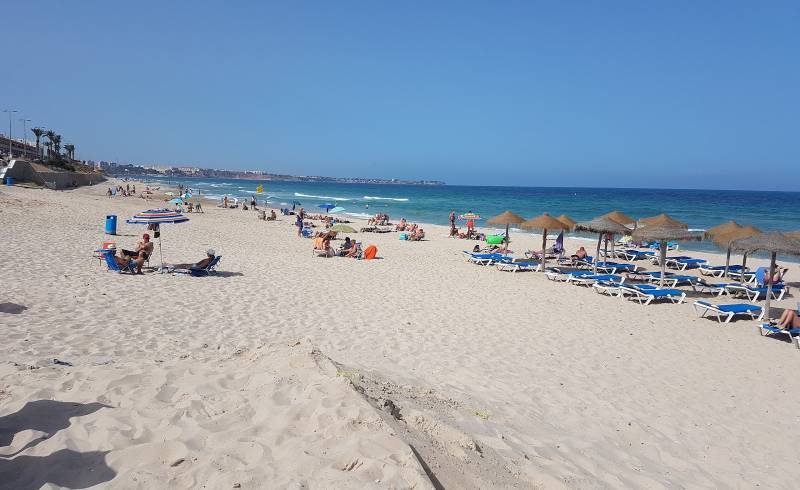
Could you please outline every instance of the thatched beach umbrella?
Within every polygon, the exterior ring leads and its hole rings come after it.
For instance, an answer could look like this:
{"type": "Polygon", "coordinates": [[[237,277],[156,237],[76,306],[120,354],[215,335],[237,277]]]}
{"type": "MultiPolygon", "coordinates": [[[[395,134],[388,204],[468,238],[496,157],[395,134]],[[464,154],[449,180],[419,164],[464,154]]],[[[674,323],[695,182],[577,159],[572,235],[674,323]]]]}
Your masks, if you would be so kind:
{"type": "MultiPolygon", "coordinates": [[[[607,218],[618,223],[630,228],[631,229],[635,228],[636,220],[625,214],[620,211],[615,210],[604,215],[600,218],[607,218]]],[[[612,240],[611,249],[612,247],[612,255],[615,248],[615,244],[612,240]]],[[[607,241],[606,243],[606,253],[607,251],[607,241]]],[[[627,233],[631,232],[629,229],[627,233]]]]}
{"type": "MultiPolygon", "coordinates": [[[[727,247],[726,262],[723,277],[727,276],[730,264],[730,259],[732,248],[732,243],[736,241],[751,237],[762,233],[758,229],[752,226],[744,227],[733,221],[720,225],[710,229],[705,232],[706,238],[711,238],[718,246],[727,247]]],[[[746,252],[743,257],[742,271],[743,273],[746,260],[746,252]]]]}
{"type": "Polygon", "coordinates": [[[522,228],[534,230],[542,230],[542,246],[541,267],[542,271],[545,271],[545,264],[546,260],[545,256],[547,231],[555,229],[562,230],[567,230],[568,226],[564,223],[553,217],[547,213],[543,213],[543,214],[520,224],[522,228]]]}
{"type": "Polygon", "coordinates": [[[672,218],[666,214],[662,214],[657,216],[649,218],[644,218],[639,220],[640,226],[631,233],[635,239],[656,240],[660,242],[660,258],[661,270],[660,287],[663,287],[664,280],[664,276],[666,272],[665,264],[667,248],[667,241],[676,240],[698,240],[702,239],[702,233],[688,231],[688,225],[672,218]]]}
{"type": "Polygon", "coordinates": [[[706,238],[713,238],[719,235],[723,235],[739,230],[743,228],[740,224],[732,220],[725,223],[716,226],[706,230],[705,234],[706,238]]]}
{"type": "Polygon", "coordinates": [[[568,226],[567,230],[573,230],[577,222],[574,220],[569,216],[565,214],[562,214],[562,215],[556,218],[557,219],[563,223],[568,226]]]}
{"type": "Polygon", "coordinates": [[[486,221],[488,225],[506,225],[505,239],[506,243],[509,243],[509,226],[513,224],[518,225],[524,222],[526,220],[518,215],[510,211],[505,211],[505,212],[486,221]]]}
{"type": "Polygon", "coordinates": [[[597,274],[597,263],[599,259],[599,252],[603,237],[608,233],[617,234],[622,234],[630,232],[630,229],[616,221],[604,216],[601,216],[590,221],[584,222],[580,222],[575,225],[575,230],[591,232],[600,234],[599,235],[594,263],[593,273],[597,274]]]}
{"type": "Polygon", "coordinates": [[[628,225],[635,224],[636,220],[623,213],[619,211],[612,211],[600,217],[601,218],[606,218],[616,222],[623,225],[628,225]]]}
{"type": "Polygon", "coordinates": [[[775,273],[776,255],[781,253],[800,256],[800,240],[794,238],[778,231],[772,231],[734,242],[733,247],[736,249],[751,253],[758,251],[763,251],[770,252],[770,263],[766,299],[765,311],[767,320],[771,319],[770,310],[770,305],[772,293],[772,279],[775,273]]]}

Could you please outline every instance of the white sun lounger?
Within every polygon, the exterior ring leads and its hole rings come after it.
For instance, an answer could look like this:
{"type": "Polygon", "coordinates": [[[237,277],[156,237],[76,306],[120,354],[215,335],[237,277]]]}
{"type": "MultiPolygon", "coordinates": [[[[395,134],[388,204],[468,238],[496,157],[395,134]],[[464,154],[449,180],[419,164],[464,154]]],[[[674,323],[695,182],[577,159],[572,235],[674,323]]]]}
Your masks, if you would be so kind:
{"type": "Polygon", "coordinates": [[[693,304],[695,310],[701,318],[708,314],[715,314],[719,323],[728,323],[733,319],[735,315],[749,315],[752,320],[760,321],[764,315],[764,311],[762,307],[756,305],[746,304],[730,304],[718,305],[703,301],[696,301],[693,304]]]}
{"type": "Polygon", "coordinates": [[[642,289],[635,287],[621,286],[620,291],[622,294],[630,299],[638,301],[641,305],[648,305],[655,300],[666,299],[676,304],[681,304],[684,300],[686,296],[686,293],[673,289],[664,289],[652,288],[642,289]]]}

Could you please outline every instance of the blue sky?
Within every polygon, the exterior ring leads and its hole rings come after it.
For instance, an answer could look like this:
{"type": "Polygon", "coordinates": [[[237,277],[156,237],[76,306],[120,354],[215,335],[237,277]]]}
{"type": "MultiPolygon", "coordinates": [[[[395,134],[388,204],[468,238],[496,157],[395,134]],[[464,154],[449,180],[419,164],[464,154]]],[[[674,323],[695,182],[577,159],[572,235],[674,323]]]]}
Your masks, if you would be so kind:
{"type": "Polygon", "coordinates": [[[24,116],[61,133],[76,145],[78,158],[178,164],[237,169],[257,168],[293,174],[441,179],[457,184],[632,186],[744,188],[795,190],[800,180],[798,118],[800,111],[800,2],[689,1],[657,2],[237,2],[234,7],[218,2],[28,2],[4,4],[4,38],[11,40],[14,74],[0,76],[0,106],[19,109],[24,116]]]}

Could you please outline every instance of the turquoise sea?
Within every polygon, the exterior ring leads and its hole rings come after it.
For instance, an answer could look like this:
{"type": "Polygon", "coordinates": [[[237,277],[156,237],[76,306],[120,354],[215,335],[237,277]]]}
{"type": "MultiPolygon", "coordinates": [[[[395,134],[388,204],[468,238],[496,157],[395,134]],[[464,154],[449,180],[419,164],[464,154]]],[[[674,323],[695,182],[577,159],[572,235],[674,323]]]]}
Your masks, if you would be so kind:
{"type": "MultiPolygon", "coordinates": [[[[635,189],[547,187],[439,186],[390,185],[282,182],[230,179],[169,179],[170,184],[181,183],[200,193],[203,197],[220,199],[224,196],[246,198],[255,195],[260,205],[267,201],[274,207],[291,207],[292,201],[298,201],[310,212],[319,211],[318,204],[331,203],[344,208],[341,214],[365,218],[378,212],[387,213],[393,221],[405,216],[406,220],[446,225],[450,210],[462,213],[470,210],[479,213],[485,220],[508,209],[528,219],[546,211],[555,216],[566,214],[578,221],[587,220],[613,210],[619,210],[635,218],[665,213],[685,222],[693,229],[705,229],[732,219],[746,225],[753,225],[763,230],[800,231],[800,192],[774,192],[661,189],[635,189]],[[258,195],[255,191],[258,184],[264,185],[264,192],[258,195]]],[[[682,245],[690,249],[714,249],[714,245],[709,242],[682,245]]],[[[168,179],[155,179],[166,183],[168,179]]]]}

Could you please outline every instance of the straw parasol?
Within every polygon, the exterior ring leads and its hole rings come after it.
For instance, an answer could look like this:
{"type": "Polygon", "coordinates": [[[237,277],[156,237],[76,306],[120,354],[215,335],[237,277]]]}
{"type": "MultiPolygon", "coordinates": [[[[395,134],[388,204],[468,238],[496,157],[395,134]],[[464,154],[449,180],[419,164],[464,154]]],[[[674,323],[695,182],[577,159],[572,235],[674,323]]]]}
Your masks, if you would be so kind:
{"type": "Polygon", "coordinates": [[[542,215],[521,223],[521,228],[536,230],[542,230],[542,244],[541,271],[545,270],[546,255],[545,257],[547,230],[555,229],[562,230],[567,230],[568,226],[564,223],[553,217],[547,213],[543,213],[542,215]]]}
{"type": "Polygon", "coordinates": [[[624,225],[635,224],[636,220],[623,213],[619,211],[612,211],[600,217],[601,218],[607,218],[620,224],[624,225]]]}
{"type": "Polygon", "coordinates": [[[688,231],[688,225],[672,218],[666,214],[662,214],[654,217],[639,219],[640,227],[634,230],[632,234],[635,239],[656,240],[660,242],[660,258],[661,270],[660,287],[663,287],[665,271],[665,264],[667,248],[667,241],[672,240],[698,240],[702,239],[702,233],[688,231]]]}
{"type": "Polygon", "coordinates": [[[569,216],[564,214],[562,214],[562,215],[556,218],[557,219],[563,223],[568,226],[568,230],[572,230],[573,229],[577,222],[569,216]]]}
{"type": "MultiPolygon", "coordinates": [[[[636,220],[625,214],[620,211],[615,210],[604,215],[600,218],[607,218],[620,224],[627,226],[631,228],[635,228],[636,220]]],[[[615,244],[612,240],[611,248],[612,250],[612,255],[615,248],[615,244]]],[[[607,249],[608,242],[606,239],[606,253],[607,249]]],[[[631,232],[629,229],[627,233],[631,232]]]]}
{"type": "MultiPolygon", "coordinates": [[[[733,221],[721,225],[710,229],[705,232],[706,238],[711,238],[719,247],[727,247],[726,263],[723,276],[727,276],[730,263],[730,259],[732,248],[732,242],[748,238],[759,234],[762,232],[753,226],[744,227],[733,221]]],[[[742,272],[744,272],[744,267],[746,263],[746,252],[743,257],[742,272]]]]}
{"type": "Polygon", "coordinates": [[[744,227],[735,221],[732,220],[725,223],[716,226],[706,230],[705,234],[706,238],[713,238],[718,235],[724,235],[734,231],[739,230],[744,227]]]}
{"type": "Polygon", "coordinates": [[[765,312],[767,320],[771,319],[770,310],[770,305],[772,293],[772,279],[775,273],[776,255],[781,253],[800,256],[800,240],[777,231],[771,231],[733,242],[733,248],[750,253],[761,251],[770,252],[770,263],[767,288],[765,312]]]}
{"type": "Polygon", "coordinates": [[[486,221],[488,225],[506,225],[505,238],[506,243],[510,242],[509,241],[509,226],[513,224],[517,225],[524,222],[526,220],[518,215],[510,211],[505,211],[505,212],[486,221]]]}
{"type": "Polygon", "coordinates": [[[602,216],[589,221],[576,223],[575,230],[591,232],[600,234],[599,235],[594,263],[593,273],[597,274],[597,263],[599,259],[599,253],[602,240],[604,235],[608,233],[619,234],[630,232],[630,229],[607,216],[602,216]]]}

